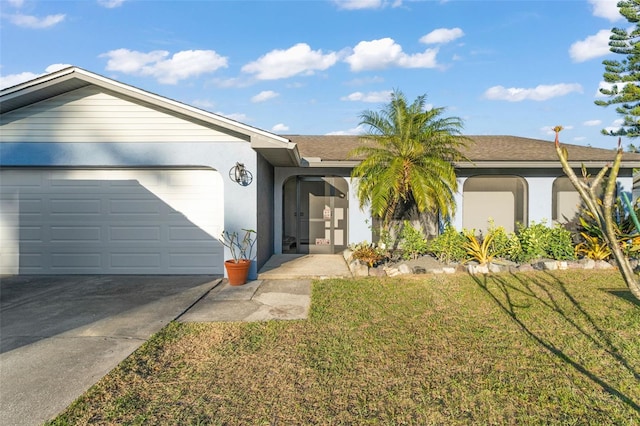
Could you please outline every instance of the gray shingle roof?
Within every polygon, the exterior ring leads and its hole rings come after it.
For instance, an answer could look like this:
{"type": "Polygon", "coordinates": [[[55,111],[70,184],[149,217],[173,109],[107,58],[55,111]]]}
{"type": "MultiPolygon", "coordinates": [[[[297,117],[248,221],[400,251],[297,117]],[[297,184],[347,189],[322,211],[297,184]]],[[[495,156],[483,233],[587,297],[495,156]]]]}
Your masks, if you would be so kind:
{"type": "MultiPolygon", "coordinates": [[[[463,151],[466,157],[473,162],[496,161],[514,162],[523,161],[558,161],[553,141],[549,141],[513,136],[468,136],[471,141],[463,151]]],[[[327,161],[354,160],[347,155],[351,150],[362,143],[360,136],[348,135],[282,135],[297,144],[301,157],[315,157],[327,161]]],[[[612,149],[602,149],[563,143],[569,153],[570,161],[612,161],[614,157],[614,149],[617,142],[612,138],[612,149]]],[[[623,160],[636,162],[640,161],[640,154],[630,153],[625,153],[623,160]]]]}

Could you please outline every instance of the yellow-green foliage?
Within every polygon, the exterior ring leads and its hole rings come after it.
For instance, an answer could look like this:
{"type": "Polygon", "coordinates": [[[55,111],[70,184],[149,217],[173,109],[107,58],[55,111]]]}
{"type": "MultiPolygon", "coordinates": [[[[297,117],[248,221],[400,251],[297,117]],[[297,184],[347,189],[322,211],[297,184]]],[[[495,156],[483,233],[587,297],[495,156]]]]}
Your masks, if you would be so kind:
{"type": "Polygon", "coordinates": [[[583,256],[593,260],[607,260],[611,255],[611,251],[606,243],[596,236],[591,236],[581,231],[581,236],[583,237],[584,241],[576,245],[575,250],[577,256],[583,256]]]}
{"type": "Polygon", "coordinates": [[[468,241],[464,245],[468,255],[471,259],[483,264],[490,263],[495,255],[492,244],[494,234],[490,233],[479,241],[475,234],[475,230],[464,230],[463,232],[468,241]]]}

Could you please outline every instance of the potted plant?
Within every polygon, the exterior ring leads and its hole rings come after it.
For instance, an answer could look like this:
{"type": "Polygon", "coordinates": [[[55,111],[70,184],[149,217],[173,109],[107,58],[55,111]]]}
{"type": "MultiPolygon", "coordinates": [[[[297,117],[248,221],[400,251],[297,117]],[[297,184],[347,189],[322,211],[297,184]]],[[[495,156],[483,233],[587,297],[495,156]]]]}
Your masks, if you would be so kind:
{"type": "Polygon", "coordinates": [[[241,285],[246,283],[252,259],[252,254],[254,246],[256,242],[256,231],[249,229],[242,229],[243,235],[237,232],[223,231],[221,237],[221,243],[229,249],[232,258],[225,261],[225,266],[227,273],[228,281],[230,285],[241,285]]]}

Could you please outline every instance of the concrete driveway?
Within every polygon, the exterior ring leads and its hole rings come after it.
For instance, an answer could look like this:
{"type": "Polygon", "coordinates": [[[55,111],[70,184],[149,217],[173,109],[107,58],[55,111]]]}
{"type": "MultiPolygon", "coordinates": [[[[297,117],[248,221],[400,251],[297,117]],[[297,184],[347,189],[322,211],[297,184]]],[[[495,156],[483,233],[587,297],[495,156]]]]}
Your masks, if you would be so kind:
{"type": "Polygon", "coordinates": [[[19,276],[0,278],[0,425],[37,425],[53,418],[166,324],[179,316],[221,281],[216,277],[210,276],[19,276]]]}

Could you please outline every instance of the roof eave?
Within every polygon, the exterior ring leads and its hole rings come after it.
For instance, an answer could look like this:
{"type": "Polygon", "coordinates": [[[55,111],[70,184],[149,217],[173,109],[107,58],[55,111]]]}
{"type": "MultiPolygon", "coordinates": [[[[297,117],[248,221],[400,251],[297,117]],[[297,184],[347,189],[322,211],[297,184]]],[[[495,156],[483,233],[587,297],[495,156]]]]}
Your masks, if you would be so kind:
{"type": "MultiPolygon", "coordinates": [[[[455,167],[460,169],[481,168],[560,168],[562,164],[558,161],[474,161],[470,162],[454,162],[455,167]]],[[[573,168],[581,168],[583,165],[588,168],[600,168],[611,165],[611,161],[596,160],[594,161],[573,161],[568,164],[573,168]]],[[[640,168],[640,161],[623,161],[621,165],[622,168],[640,168]]]]}
{"type": "MultiPolygon", "coordinates": [[[[250,140],[267,138],[277,145],[291,143],[288,139],[210,112],[202,110],[120,82],[98,75],[77,67],[70,67],[9,88],[1,91],[0,104],[6,104],[14,99],[73,78],[101,87],[105,89],[137,100],[190,118],[204,123],[221,126],[241,135],[245,135],[245,139],[250,140]]],[[[4,113],[13,110],[11,109],[1,111],[4,113]]],[[[17,108],[24,106],[19,104],[17,108]]]]}
{"type": "Polygon", "coordinates": [[[353,168],[360,164],[361,160],[323,160],[313,157],[314,158],[302,157],[302,166],[310,168],[353,168]]]}

